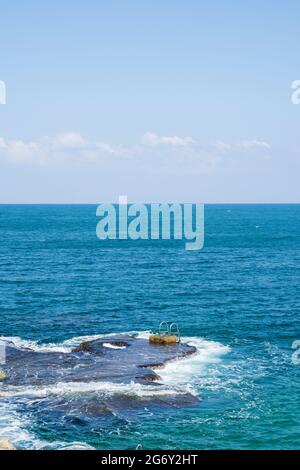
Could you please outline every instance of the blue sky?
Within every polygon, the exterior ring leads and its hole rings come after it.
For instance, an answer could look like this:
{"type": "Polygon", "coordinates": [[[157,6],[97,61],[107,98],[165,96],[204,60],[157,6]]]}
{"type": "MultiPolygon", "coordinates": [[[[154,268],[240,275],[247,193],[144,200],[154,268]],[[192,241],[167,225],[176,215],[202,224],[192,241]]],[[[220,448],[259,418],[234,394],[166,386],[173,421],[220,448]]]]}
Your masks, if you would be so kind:
{"type": "Polygon", "coordinates": [[[117,200],[119,194],[127,194],[132,201],[257,202],[300,202],[300,152],[299,148],[300,107],[291,104],[291,82],[300,78],[300,2],[295,0],[279,1],[179,0],[61,1],[42,2],[31,0],[25,2],[0,0],[0,79],[6,82],[7,104],[0,106],[0,202],[96,202],[117,200]]]}

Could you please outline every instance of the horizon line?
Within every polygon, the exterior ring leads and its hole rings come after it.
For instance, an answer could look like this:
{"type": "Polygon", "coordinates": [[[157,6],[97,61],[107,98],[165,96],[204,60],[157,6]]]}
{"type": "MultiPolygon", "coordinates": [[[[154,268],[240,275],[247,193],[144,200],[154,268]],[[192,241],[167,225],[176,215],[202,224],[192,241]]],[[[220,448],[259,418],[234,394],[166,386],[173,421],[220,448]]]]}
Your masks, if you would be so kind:
{"type": "MultiPolygon", "coordinates": [[[[145,202],[136,201],[134,202],[128,201],[128,205],[137,204],[144,204],[148,205],[153,204],[192,204],[215,205],[300,205],[300,201],[298,202],[203,202],[199,201],[189,202],[191,201],[181,202],[176,201],[168,202],[164,201],[158,202],[145,202]]],[[[119,205],[119,201],[108,201],[92,202],[0,202],[0,206],[18,206],[22,205],[41,206],[45,206],[49,205],[56,206],[54,205],[61,206],[66,205],[70,206],[75,205],[91,205],[110,204],[119,205]]]]}

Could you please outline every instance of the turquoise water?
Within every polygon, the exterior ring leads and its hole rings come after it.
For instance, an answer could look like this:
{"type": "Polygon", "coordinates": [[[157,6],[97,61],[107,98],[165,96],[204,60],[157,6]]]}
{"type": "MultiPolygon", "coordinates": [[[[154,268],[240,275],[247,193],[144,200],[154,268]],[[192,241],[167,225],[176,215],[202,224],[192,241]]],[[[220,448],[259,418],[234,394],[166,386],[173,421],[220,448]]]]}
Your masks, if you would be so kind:
{"type": "MultiPolygon", "coordinates": [[[[162,319],[177,321],[184,337],[199,349],[194,357],[170,364],[160,372],[163,383],[171,387],[189,390],[201,399],[198,405],[183,407],[162,406],[140,407],[83,418],[76,417],[76,406],[71,415],[58,413],[49,406],[49,397],[65,393],[63,389],[29,399],[12,396],[0,397],[0,434],[10,437],[21,448],[59,448],[70,446],[103,449],[134,449],[140,443],[147,449],[216,449],[223,448],[262,449],[299,449],[300,419],[300,367],[291,362],[293,340],[300,339],[299,311],[300,267],[300,205],[206,205],[205,248],[198,252],[187,252],[181,243],[172,241],[134,242],[100,242],[96,237],[96,206],[2,206],[0,210],[0,336],[13,340],[19,347],[64,349],[79,343],[82,336],[92,337],[101,334],[134,331],[145,337],[162,319]]],[[[80,393],[82,400],[88,400],[90,395],[77,389],[72,395],[72,400],[80,393]]],[[[127,388],[134,401],[134,390],[127,388]]]]}

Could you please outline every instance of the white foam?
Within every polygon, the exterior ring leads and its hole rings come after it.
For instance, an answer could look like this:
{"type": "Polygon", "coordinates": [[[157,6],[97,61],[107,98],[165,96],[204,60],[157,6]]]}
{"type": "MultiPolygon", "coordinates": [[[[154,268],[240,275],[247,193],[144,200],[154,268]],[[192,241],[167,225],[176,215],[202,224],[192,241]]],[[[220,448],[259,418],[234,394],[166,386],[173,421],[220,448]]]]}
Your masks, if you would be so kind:
{"type": "Polygon", "coordinates": [[[102,338],[129,334],[130,335],[135,334],[141,338],[149,338],[149,332],[141,332],[137,333],[129,332],[124,332],[122,333],[111,333],[92,335],[80,336],[71,338],[59,343],[41,343],[37,341],[33,340],[28,340],[17,337],[1,336],[0,340],[7,343],[13,343],[14,346],[20,349],[30,349],[34,351],[41,352],[54,352],[69,353],[76,347],[83,342],[91,341],[102,338]]]}
{"type": "Polygon", "coordinates": [[[25,414],[20,415],[17,410],[17,406],[11,403],[0,401],[0,436],[9,440],[18,449],[45,450],[43,449],[74,450],[93,450],[94,448],[83,442],[77,442],[77,441],[69,443],[61,441],[50,442],[36,438],[36,436],[27,429],[30,428],[30,420],[25,414]]]}
{"type": "Polygon", "coordinates": [[[135,396],[141,398],[160,396],[169,396],[181,394],[185,394],[186,390],[178,388],[171,388],[158,385],[145,385],[133,382],[127,384],[123,383],[103,382],[95,382],[59,382],[54,385],[42,386],[7,386],[0,391],[0,397],[4,398],[25,396],[30,397],[46,398],[52,395],[61,395],[84,394],[94,392],[96,392],[104,396],[122,395],[131,396],[135,396]]]}
{"type": "Polygon", "coordinates": [[[91,335],[89,336],[81,336],[72,338],[64,341],[60,343],[40,343],[36,341],[32,340],[26,340],[19,337],[0,337],[0,341],[1,340],[7,343],[13,343],[14,346],[20,349],[30,349],[34,351],[41,352],[57,352],[66,353],[71,352],[73,348],[77,346],[81,343],[87,341],[91,341],[108,335],[91,335]]]}
{"type": "Polygon", "coordinates": [[[151,332],[147,330],[148,331],[141,331],[134,333],[137,334],[138,338],[145,339],[149,339],[149,337],[151,334],[151,332]]]}
{"type": "Polygon", "coordinates": [[[126,346],[118,346],[111,343],[103,343],[103,346],[107,348],[114,349],[126,349],[126,346]]]}
{"type": "Polygon", "coordinates": [[[210,341],[197,337],[183,337],[181,341],[197,348],[197,352],[195,354],[178,360],[167,363],[159,372],[161,378],[163,383],[171,386],[175,384],[182,386],[187,386],[194,390],[194,386],[200,377],[207,374],[207,370],[210,365],[217,364],[221,362],[223,356],[230,351],[229,347],[214,341],[210,341]]]}
{"type": "MultiPolygon", "coordinates": [[[[171,387],[175,385],[180,387],[184,387],[185,390],[193,394],[197,395],[196,387],[199,383],[199,379],[205,378],[205,382],[210,380],[208,369],[211,366],[221,363],[223,356],[230,352],[230,347],[217,342],[199,337],[182,337],[180,341],[195,347],[197,351],[193,355],[176,360],[168,362],[164,367],[159,370],[159,374],[162,379],[160,383],[167,385],[171,387]]],[[[149,331],[138,332],[138,337],[144,339],[149,339],[151,332],[149,331]]]]}

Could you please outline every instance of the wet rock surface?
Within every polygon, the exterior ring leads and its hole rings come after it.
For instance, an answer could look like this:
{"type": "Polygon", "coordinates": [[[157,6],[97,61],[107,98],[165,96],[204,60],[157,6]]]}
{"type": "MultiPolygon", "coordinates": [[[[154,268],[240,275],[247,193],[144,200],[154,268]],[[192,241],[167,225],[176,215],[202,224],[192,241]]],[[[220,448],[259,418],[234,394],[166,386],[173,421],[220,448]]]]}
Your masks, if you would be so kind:
{"type": "Polygon", "coordinates": [[[178,391],[159,382],[159,368],[168,362],[177,360],[195,353],[197,349],[186,344],[175,344],[167,346],[149,344],[148,340],[132,337],[128,335],[103,337],[99,339],[82,343],[72,351],[64,353],[54,351],[44,352],[27,349],[18,349],[12,344],[7,345],[5,371],[6,377],[0,390],[1,399],[11,398],[23,410],[33,412],[36,418],[53,415],[53,419],[63,419],[64,424],[89,420],[90,416],[96,417],[127,413],[138,407],[148,407],[165,406],[178,407],[192,405],[199,401],[187,391],[178,391]]]}
{"type": "Polygon", "coordinates": [[[157,368],[161,367],[168,362],[173,360],[177,360],[190,355],[196,352],[196,348],[192,346],[182,343],[168,345],[152,344],[147,340],[124,335],[119,337],[114,336],[102,338],[87,342],[81,343],[78,348],[74,348],[73,352],[87,351],[95,355],[111,359],[117,359],[123,362],[127,365],[132,364],[139,368],[157,368]]]}
{"type": "Polygon", "coordinates": [[[195,348],[186,344],[177,344],[165,346],[150,344],[147,340],[124,335],[107,337],[82,343],[70,353],[50,352],[40,352],[27,349],[18,349],[11,345],[7,346],[6,353],[6,364],[5,369],[6,377],[4,383],[11,385],[41,385],[54,384],[58,382],[81,382],[106,381],[120,383],[143,382],[159,380],[159,371],[154,371],[168,362],[180,359],[196,352],[195,348]]]}

